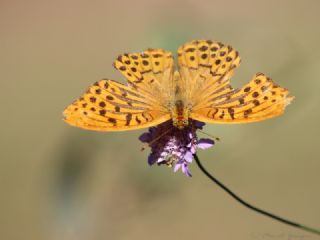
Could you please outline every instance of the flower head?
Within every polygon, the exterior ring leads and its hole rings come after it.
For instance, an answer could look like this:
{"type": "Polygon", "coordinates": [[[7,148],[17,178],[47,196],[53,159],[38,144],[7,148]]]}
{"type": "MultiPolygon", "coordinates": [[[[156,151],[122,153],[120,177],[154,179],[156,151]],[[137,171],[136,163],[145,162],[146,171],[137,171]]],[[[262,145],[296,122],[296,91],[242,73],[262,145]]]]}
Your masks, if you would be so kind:
{"type": "Polygon", "coordinates": [[[198,121],[192,120],[189,125],[182,129],[179,129],[173,126],[171,121],[168,121],[157,126],[149,128],[148,132],[143,133],[139,138],[141,142],[147,143],[151,148],[151,152],[148,158],[149,165],[157,164],[158,165],[166,165],[173,168],[174,172],[178,171],[180,169],[186,175],[191,177],[191,174],[189,170],[188,165],[192,162],[193,158],[193,154],[195,154],[198,148],[202,149],[206,149],[211,147],[214,145],[214,141],[211,139],[198,139],[196,134],[196,130],[202,129],[205,124],[198,121]]]}

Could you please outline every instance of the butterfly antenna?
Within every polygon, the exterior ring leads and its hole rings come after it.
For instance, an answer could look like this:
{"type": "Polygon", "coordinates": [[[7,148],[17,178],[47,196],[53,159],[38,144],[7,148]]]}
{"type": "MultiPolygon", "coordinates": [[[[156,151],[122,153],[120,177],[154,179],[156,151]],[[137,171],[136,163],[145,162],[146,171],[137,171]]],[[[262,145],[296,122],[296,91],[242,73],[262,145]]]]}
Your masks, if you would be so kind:
{"type": "Polygon", "coordinates": [[[212,138],[217,141],[220,141],[220,138],[212,135],[203,131],[198,129],[199,133],[200,131],[201,133],[206,135],[212,138]]]}
{"type": "Polygon", "coordinates": [[[147,146],[152,146],[150,145],[157,141],[166,134],[172,130],[172,128],[169,128],[169,129],[165,131],[161,134],[148,143],[144,143],[142,149],[141,147],[141,151],[144,151],[147,146]]]}

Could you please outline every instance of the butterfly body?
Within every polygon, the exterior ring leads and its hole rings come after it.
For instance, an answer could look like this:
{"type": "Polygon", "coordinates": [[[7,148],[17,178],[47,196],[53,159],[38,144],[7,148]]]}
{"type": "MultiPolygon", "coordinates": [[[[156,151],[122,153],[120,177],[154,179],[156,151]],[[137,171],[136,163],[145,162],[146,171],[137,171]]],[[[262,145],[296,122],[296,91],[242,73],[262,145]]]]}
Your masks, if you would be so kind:
{"type": "Polygon", "coordinates": [[[190,106],[188,106],[187,101],[186,95],[184,90],[186,86],[183,86],[183,82],[181,78],[179,71],[175,71],[173,75],[173,83],[174,83],[171,90],[169,90],[173,96],[168,105],[168,110],[170,113],[172,121],[174,127],[181,129],[188,125],[189,121],[190,106]]]}
{"type": "Polygon", "coordinates": [[[174,126],[181,129],[189,125],[189,119],[212,123],[246,123],[259,121],[271,118],[282,114],[285,108],[293,99],[287,89],[282,88],[265,75],[261,73],[255,74],[251,81],[240,89],[231,88],[230,80],[235,70],[240,64],[239,54],[230,46],[208,40],[197,40],[185,44],[178,49],[178,67],[175,71],[172,53],[161,49],[148,49],[141,53],[122,54],[114,61],[114,67],[121,72],[128,82],[126,85],[109,79],[100,80],[91,86],[84,94],[65,109],[64,114],[66,122],[74,126],[97,131],[117,131],[138,129],[157,125],[171,119],[174,126]]]}
{"type": "Polygon", "coordinates": [[[173,110],[171,114],[172,121],[174,126],[180,129],[183,129],[186,125],[187,127],[189,123],[188,118],[189,120],[189,111],[185,106],[184,102],[181,100],[176,100],[175,103],[173,110]]]}

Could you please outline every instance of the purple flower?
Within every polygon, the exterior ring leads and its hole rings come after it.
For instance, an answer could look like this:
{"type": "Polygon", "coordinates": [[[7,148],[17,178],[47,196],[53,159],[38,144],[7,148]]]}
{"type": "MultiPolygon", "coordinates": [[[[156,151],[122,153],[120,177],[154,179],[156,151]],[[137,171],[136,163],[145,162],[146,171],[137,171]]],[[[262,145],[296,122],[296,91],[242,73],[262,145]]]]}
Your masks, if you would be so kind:
{"type": "Polygon", "coordinates": [[[148,144],[151,148],[151,152],[148,158],[149,165],[157,164],[158,165],[166,165],[173,168],[174,172],[178,171],[180,169],[187,176],[192,177],[188,167],[188,164],[192,163],[193,158],[193,154],[195,154],[198,148],[202,149],[206,149],[211,147],[214,145],[214,141],[211,139],[202,139],[198,140],[195,130],[202,129],[205,124],[199,121],[191,120],[189,125],[181,130],[177,128],[172,125],[172,121],[168,121],[157,126],[149,128],[148,132],[143,133],[138,139],[143,142],[148,144]]]}

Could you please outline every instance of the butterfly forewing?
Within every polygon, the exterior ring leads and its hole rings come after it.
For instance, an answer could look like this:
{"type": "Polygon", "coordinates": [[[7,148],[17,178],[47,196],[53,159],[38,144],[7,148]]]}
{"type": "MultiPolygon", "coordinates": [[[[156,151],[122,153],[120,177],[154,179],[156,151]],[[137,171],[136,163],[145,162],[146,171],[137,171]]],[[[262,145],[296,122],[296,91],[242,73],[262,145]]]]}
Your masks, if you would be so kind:
{"type": "Polygon", "coordinates": [[[194,107],[203,103],[206,102],[208,97],[216,92],[217,93],[224,93],[232,90],[229,80],[233,74],[234,70],[240,65],[240,58],[238,52],[234,50],[231,46],[227,46],[219,42],[215,42],[208,40],[200,40],[187,43],[185,44],[178,49],[178,56],[179,70],[181,75],[184,80],[186,87],[186,94],[189,100],[194,107]]]}
{"type": "Polygon", "coordinates": [[[126,54],[120,55],[114,63],[115,68],[119,70],[128,81],[129,85],[141,93],[152,98],[156,96],[157,101],[162,105],[166,105],[166,103],[172,99],[172,91],[173,85],[172,81],[173,75],[173,57],[171,52],[164,51],[163,49],[148,49],[141,53],[126,54]]]}
{"type": "Polygon", "coordinates": [[[143,94],[129,87],[111,80],[101,80],[93,85],[77,100],[66,108],[64,112],[65,121],[72,125],[87,129],[105,131],[117,131],[144,128],[158,124],[171,118],[166,109],[160,106],[155,98],[147,97],[143,94]]]}

